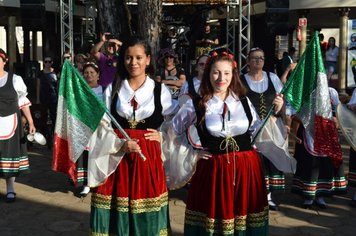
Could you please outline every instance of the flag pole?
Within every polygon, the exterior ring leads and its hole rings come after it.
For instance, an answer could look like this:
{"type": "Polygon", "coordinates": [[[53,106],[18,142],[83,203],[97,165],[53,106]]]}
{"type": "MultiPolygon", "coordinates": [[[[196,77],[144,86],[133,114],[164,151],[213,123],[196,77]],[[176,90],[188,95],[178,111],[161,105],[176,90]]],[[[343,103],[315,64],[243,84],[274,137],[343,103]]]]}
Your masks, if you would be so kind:
{"type": "MultiPolygon", "coordinates": [[[[116,127],[117,128],[119,129],[120,133],[124,136],[127,141],[131,141],[132,140],[121,126],[112,115],[106,108],[106,113],[110,118],[113,123],[116,127]]],[[[143,161],[146,161],[146,158],[140,150],[139,154],[143,161]]]]}
{"type": "Polygon", "coordinates": [[[256,133],[257,134],[253,137],[252,144],[255,144],[256,139],[261,132],[263,128],[266,124],[268,120],[273,113],[274,112],[275,104],[273,104],[266,116],[264,120],[263,121],[263,122],[256,133]]]}
{"type": "MultiPolygon", "coordinates": [[[[260,133],[266,124],[268,120],[273,113],[275,108],[275,104],[273,104],[270,109],[265,118],[263,122],[256,133],[257,134],[253,137],[252,144],[254,144],[257,137],[260,133]]],[[[283,87],[281,92],[280,93],[280,94],[284,94],[287,89],[290,85],[291,84],[291,80],[289,80],[283,87]]],[[[293,71],[292,74],[296,72],[294,71],[293,71]]]]}
{"type": "MultiPolygon", "coordinates": [[[[261,125],[256,133],[257,134],[253,137],[252,144],[254,144],[257,137],[260,133],[266,124],[268,120],[273,113],[275,108],[275,104],[273,104],[270,109],[261,125]]],[[[290,79],[283,87],[281,92],[280,93],[280,94],[284,94],[287,88],[290,86],[291,82],[290,79]]],[[[293,74],[295,71],[292,72],[292,73],[293,74]]]]}
{"type": "MultiPolygon", "coordinates": [[[[273,104],[266,117],[262,124],[259,128],[257,132],[252,141],[252,144],[256,143],[255,142],[255,140],[260,133],[263,127],[266,125],[267,121],[272,114],[274,110],[275,106],[274,104],[273,104]]],[[[294,74],[295,74],[299,65],[300,64],[298,64],[296,69],[293,70],[290,76],[290,79],[286,82],[281,91],[280,94],[284,94],[286,91],[291,85],[294,78],[294,74]]],[[[313,41],[315,37],[317,40],[318,35],[318,31],[316,31],[312,40],[310,40],[313,41]]],[[[306,49],[302,55],[301,55],[300,59],[304,58],[305,56],[305,52],[308,50],[306,49]]],[[[311,43],[310,42],[307,46],[308,49],[309,48],[311,43]]],[[[319,42],[318,40],[316,41],[319,42]]],[[[320,48],[320,45],[319,46],[320,48]]]]}

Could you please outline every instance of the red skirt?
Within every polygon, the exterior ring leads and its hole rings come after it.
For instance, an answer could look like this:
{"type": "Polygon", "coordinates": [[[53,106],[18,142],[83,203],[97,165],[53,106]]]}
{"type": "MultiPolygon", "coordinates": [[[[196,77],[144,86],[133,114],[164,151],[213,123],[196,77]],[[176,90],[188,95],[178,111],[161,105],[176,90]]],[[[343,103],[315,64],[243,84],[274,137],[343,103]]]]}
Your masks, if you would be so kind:
{"type": "MultiPolygon", "coordinates": [[[[138,139],[142,152],[147,159],[144,162],[137,153],[126,154],[118,166],[116,170],[107,180],[103,185],[93,189],[92,199],[91,220],[91,233],[94,235],[98,234],[103,235],[166,235],[169,227],[168,202],[168,196],[164,168],[161,156],[160,142],[146,140],[144,137],[145,130],[133,130],[129,129],[125,130],[132,139],[138,139]]],[[[123,136],[117,132],[120,137],[123,136]]]]}
{"type": "Polygon", "coordinates": [[[196,171],[192,179],[188,194],[187,207],[185,217],[185,235],[210,235],[214,234],[225,235],[239,235],[240,233],[249,232],[249,235],[268,235],[268,213],[267,194],[261,160],[258,154],[254,149],[249,151],[237,152],[233,153],[214,155],[211,159],[198,161],[196,171]]]}

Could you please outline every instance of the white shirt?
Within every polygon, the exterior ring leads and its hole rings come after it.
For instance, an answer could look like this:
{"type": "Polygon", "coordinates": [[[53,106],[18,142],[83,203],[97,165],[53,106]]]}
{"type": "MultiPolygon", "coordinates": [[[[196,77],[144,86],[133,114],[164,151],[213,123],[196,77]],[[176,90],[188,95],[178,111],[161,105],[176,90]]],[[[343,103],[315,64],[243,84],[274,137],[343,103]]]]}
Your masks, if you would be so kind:
{"type": "MultiPolygon", "coordinates": [[[[255,92],[260,93],[261,93],[265,92],[268,88],[268,79],[267,72],[263,71],[262,73],[263,75],[262,79],[258,81],[254,80],[252,80],[251,76],[247,74],[245,74],[245,78],[250,89],[255,92]]],[[[281,81],[277,75],[273,73],[270,72],[269,71],[271,80],[276,92],[279,93],[280,93],[283,87],[283,85],[281,81]]]]}
{"type": "Polygon", "coordinates": [[[336,47],[332,48],[331,47],[326,51],[325,56],[325,61],[337,62],[339,53],[339,48],[335,46],[336,47]]]}
{"type": "Polygon", "coordinates": [[[103,89],[101,85],[98,85],[98,87],[92,88],[93,91],[96,95],[102,102],[103,98],[103,89]]]}
{"type": "MultiPolygon", "coordinates": [[[[223,111],[224,103],[220,98],[215,96],[209,100],[206,104],[205,123],[210,134],[216,137],[225,137],[229,135],[233,136],[238,135],[245,133],[248,129],[253,130],[257,127],[260,123],[257,113],[248,98],[248,103],[250,107],[252,116],[251,128],[249,128],[249,123],[248,119],[241,102],[237,96],[233,94],[231,94],[226,98],[225,102],[227,106],[230,113],[230,118],[228,121],[226,116],[225,119],[225,129],[223,129],[223,122],[222,115],[223,111]]],[[[181,135],[187,130],[189,126],[195,123],[197,118],[195,109],[192,100],[188,100],[174,117],[172,121],[173,129],[176,135],[181,135]]]]}
{"type": "MultiPolygon", "coordinates": [[[[197,77],[194,77],[193,79],[193,83],[195,91],[199,94],[200,84],[201,86],[201,80],[197,79],[197,77]]],[[[187,81],[185,81],[185,82],[181,88],[180,95],[189,93],[189,86],[187,81]]]]}
{"type": "MultiPolygon", "coordinates": [[[[155,109],[154,102],[154,92],[155,82],[151,78],[147,77],[142,86],[135,91],[131,88],[127,80],[123,80],[119,92],[116,108],[117,111],[120,116],[128,119],[132,118],[133,114],[133,108],[131,104],[131,101],[134,96],[138,106],[136,111],[135,109],[135,116],[136,120],[142,120],[152,115],[155,109]]],[[[173,114],[177,111],[178,107],[178,102],[172,99],[171,95],[167,87],[162,83],[161,97],[162,111],[162,115],[165,116],[173,114]]],[[[112,84],[110,84],[104,92],[104,101],[109,110],[110,109],[111,103],[112,84]]]]}

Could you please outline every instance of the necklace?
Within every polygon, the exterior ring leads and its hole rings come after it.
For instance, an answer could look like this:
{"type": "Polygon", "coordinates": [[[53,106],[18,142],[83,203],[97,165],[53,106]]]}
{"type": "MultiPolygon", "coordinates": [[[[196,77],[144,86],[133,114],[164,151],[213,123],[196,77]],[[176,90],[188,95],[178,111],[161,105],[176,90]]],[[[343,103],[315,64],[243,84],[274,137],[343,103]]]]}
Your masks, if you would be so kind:
{"type": "Polygon", "coordinates": [[[146,76],[142,83],[138,86],[137,87],[136,83],[130,83],[130,81],[129,83],[130,79],[128,80],[129,86],[135,91],[142,87],[144,84],[146,80],[147,76],[146,76]]]}

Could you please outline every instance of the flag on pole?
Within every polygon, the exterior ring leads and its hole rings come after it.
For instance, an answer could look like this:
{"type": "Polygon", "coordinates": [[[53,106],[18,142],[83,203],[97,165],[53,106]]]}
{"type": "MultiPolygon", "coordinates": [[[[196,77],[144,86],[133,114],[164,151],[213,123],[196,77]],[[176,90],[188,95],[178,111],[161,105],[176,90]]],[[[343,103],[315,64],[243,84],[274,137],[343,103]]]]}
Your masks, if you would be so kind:
{"type": "Polygon", "coordinates": [[[83,152],[88,143],[89,140],[99,125],[106,111],[105,105],[97,97],[84,79],[71,63],[65,60],[61,73],[57,111],[56,125],[55,126],[53,156],[52,169],[61,172],[68,174],[75,181],[76,168],[75,163],[83,152]]]}
{"type": "Polygon", "coordinates": [[[312,154],[320,156],[326,156],[330,157],[336,167],[342,163],[342,154],[337,131],[333,118],[327,78],[323,63],[318,34],[316,31],[314,36],[301,57],[295,69],[292,73],[281,93],[283,93],[285,98],[295,110],[302,122],[306,132],[305,133],[310,141],[307,148],[312,154]]]}

